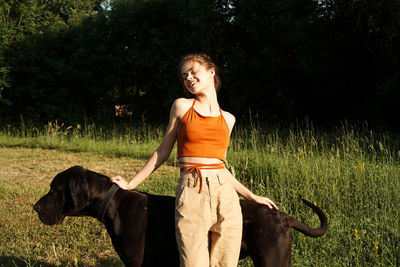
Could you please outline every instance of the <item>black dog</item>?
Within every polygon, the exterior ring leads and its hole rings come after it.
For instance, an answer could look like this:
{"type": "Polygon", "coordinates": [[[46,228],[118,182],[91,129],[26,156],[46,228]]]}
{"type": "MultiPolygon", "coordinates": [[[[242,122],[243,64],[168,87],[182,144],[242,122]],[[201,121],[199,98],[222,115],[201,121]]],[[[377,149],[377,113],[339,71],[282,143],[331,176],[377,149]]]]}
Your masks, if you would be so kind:
{"type": "MultiPolygon", "coordinates": [[[[50,186],[50,191],[45,195],[33,206],[43,224],[61,224],[65,216],[89,216],[96,217],[105,224],[115,249],[123,262],[127,266],[179,266],[179,257],[175,239],[174,222],[174,204],[175,198],[167,196],[160,196],[134,191],[118,190],[117,186],[112,184],[109,177],[75,166],[64,171],[55,176],[50,186]]],[[[292,237],[290,229],[293,228],[309,236],[316,237],[322,236],[327,230],[327,220],[323,212],[313,204],[303,200],[305,204],[313,209],[319,217],[321,224],[319,228],[313,229],[282,212],[268,209],[266,206],[242,199],[241,204],[243,216],[243,233],[240,259],[250,255],[255,266],[290,266],[292,237]]]]}

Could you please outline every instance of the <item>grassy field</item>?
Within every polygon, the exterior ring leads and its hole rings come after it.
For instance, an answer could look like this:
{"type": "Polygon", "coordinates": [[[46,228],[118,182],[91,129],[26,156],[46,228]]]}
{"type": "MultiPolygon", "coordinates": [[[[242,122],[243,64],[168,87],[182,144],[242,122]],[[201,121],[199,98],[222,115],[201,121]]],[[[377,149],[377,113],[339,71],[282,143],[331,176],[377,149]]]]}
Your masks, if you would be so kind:
{"type": "MultiPolygon", "coordinates": [[[[299,196],[313,201],[326,212],[329,222],[329,230],[325,236],[315,239],[293,231],[292,266],[400,266],[400,141],[397,135],[372,131],[365,127],[355,127],[345,124],[329,133],[316,130],[310,125],[289,129],[254,127],[235,129],[228,153],[228,166],[238,179],[258,194],[267,195],[279,205],[280,209],[313,226],[318,227],[318,218],[299,201],[299,196]]],[[[113,249],[104,226],[92,218],[66,218],[63,224],[51,227],[41,224],[31,206],[48,190],[50,182],[56,174],[73,165],[80,165],[109,176],[118,174],[130,178],[142,165],[161,140],[162,129],[148,126],[105,129],[94,125],[67,126],[56,123],[51,123],[40,129],[23,125],[2,128],[0,135],[0,266],[123,266],[113,249]]],[[[174,150],[169,160],[137,189],[151,193],[173,195],[179,173],[176,167],[176,153],[174,150]]],[[[240,266],[253,266],[249,260],[240,261],[240,266]]]]}

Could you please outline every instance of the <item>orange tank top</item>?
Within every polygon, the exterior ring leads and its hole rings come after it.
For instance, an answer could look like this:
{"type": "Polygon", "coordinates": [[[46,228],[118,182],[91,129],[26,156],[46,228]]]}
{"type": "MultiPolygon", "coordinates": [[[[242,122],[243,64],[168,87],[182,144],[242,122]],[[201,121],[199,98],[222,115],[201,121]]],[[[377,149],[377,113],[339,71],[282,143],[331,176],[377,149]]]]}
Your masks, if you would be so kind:
{"type": "Polygon", "coordinates": [[[229,129],[220,109],[220,115],[216,117],[203,116],[194,109],[194,104],[196,100],[194,100],[191,107],[182,118],[177,138],[177,146],[178,158],[183,157],[193,157],[216,158],[226,162],[226,153],[229,143],[230,138],[229,133],[229,129]]]}

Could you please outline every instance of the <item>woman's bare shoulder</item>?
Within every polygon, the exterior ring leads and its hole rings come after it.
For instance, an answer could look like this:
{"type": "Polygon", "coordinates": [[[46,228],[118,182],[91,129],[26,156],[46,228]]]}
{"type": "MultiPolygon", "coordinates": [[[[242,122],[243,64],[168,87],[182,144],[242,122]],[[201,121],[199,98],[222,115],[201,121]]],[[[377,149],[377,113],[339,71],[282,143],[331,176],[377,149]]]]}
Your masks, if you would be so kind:
{"type": "Polygon", "coordinates": [[[222,111],[222,113],[227,124],[230,129],[231,131],[235,123],[236,119],[234,115],[226,111],[222,111]]]}
{"type": "Polygon", "coordinates": [[[174,103],[177,105],[192,105],[194,100],[193,98],[178,98],[176,99],[175,99],[174,103]]]}
{"type": "Polygon", "coordinates": [[[178,118],[179,116],[181,119],[184,115],[189,109],[192,106],[194,99],[186,98],[179,98],[175,100],[172,106],[172,109],[178,118]]]}

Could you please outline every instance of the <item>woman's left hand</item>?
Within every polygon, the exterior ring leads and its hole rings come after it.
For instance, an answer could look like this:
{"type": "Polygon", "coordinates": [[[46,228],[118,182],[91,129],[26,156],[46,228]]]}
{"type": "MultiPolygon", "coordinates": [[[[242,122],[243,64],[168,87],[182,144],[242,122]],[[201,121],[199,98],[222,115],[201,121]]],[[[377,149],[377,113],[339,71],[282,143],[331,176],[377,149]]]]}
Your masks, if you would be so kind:
{"type": "Polygon", "coordinates": [[[253,199],[252,199],[253,201],[258,203],[261,204],[267,205],[270,209],[274,209],[279,210],[278,208],[273,201],[266,197],[258,196],[259,195],[254,195],[253,199]]]}

